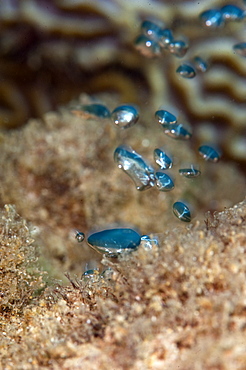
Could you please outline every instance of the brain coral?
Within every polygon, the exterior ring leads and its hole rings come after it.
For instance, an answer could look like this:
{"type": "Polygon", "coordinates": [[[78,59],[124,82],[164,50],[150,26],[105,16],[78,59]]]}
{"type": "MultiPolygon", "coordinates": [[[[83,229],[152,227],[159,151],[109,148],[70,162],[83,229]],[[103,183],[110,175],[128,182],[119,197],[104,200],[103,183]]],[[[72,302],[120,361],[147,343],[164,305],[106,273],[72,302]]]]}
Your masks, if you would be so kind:
{"type": "MultiPolygon", "coordinates": [[[[196,136],[199,141],[210,135],[214,135],[223,147],[225,156],[245,162],[245,60],[232,50],[233,45],[243,40],[243,22],[229,22],[223,27],[214,30],[203,27],[198,15],[205,10],[225,5],[224,1],[214,0],[197,2],[191,1],[92,1],[47,1],[27,0],[23,2],[0,2],[1,55],[0,120],[1,127],[14,127],[24,124],[28,117],[39,117],[46,112],[78,95],[81,90],[88,93],[97,93],[101,91],[113,91],[118,93],[121,101],[131,101],[145,106],[147,102],[156,108],[165,102],[176,106],[196,129],[196,136]],[[144,18],[157,19],[164,22],[166,26],[171,28],[177,37],[184,36],[189,40],[189,50],[185,58],[189,59],[196,55],[202,55],[209,63],[210,69],[209,73],[201,74],[191,82],[177,77],[175,72],[179,61],[167,54],[162,58],[153,61],[147,60],[134,49],[133,42],[139,31],[138,26],[144,18]]],[[[244,9],[244,4],[239,0],[233,3],[244,9]]]]}

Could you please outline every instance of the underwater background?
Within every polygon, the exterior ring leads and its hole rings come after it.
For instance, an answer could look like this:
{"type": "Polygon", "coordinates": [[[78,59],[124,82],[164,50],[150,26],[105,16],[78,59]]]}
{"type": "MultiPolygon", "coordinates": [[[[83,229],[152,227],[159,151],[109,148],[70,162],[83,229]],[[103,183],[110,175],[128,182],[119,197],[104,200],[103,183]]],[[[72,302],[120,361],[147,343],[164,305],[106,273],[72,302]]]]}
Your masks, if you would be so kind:
{"type": "Polygon", "coordinates": [[[182,369],[245,369],[245,244],[246,100],[245,1],[203,0],[197,1],[123,0],[2,0],[0,4],[0,183],[0,240],[0,298],[1,328],[5,334],[1,341],[3,369],[76,369],[86,365],[88,369],[168,369],[178,367],[182,369]],[[126,147],[139,155],[155,171],[159,170],[154,154],[155,149],[162,148],[171,156],[173,164],[167,172],[174,184],[168,192],[155,185],[139,191],[130,177],[119,168],[120,160],[115,160],[114,153],[126,147]],[[159,241],[156,245],[140,243],[139,249],[114,261],[92,250],[86,242],[88,235],[107,228],[133,228],[140,235],[148,235],[159,241]],[[117,127],[111,116],[103,118],[90,111],[92,104],[102,104],[111,112],[124,103],[136,107],[140,118],[125,128],[117,127]],[[184,140],[174,139],[155,113],[161,110],[169,112],[192,133],[184,140]],[[207,143],[219,148],[222,155],[216,163],[203,159],[198,148],[207,143]],[[158,29],[171,31],[174,39],[163,47],[159,38],[158,29]],[[194,165],[200,176],[187,178],[178,171],[194,165]],[[187,221],[177,218],[184,202],[191,208],[187,221]],[[85,279],[80,275],[90,269],[101,270],[85,279]],[[112,268],[112,276],[106,277],[100,274],[106,268],[112,268]],[[85,233],[85,241],[78,243],[77,232],[85,233]],[[152,35],[144,23],[147,19],[155,31],[152,35]]]}

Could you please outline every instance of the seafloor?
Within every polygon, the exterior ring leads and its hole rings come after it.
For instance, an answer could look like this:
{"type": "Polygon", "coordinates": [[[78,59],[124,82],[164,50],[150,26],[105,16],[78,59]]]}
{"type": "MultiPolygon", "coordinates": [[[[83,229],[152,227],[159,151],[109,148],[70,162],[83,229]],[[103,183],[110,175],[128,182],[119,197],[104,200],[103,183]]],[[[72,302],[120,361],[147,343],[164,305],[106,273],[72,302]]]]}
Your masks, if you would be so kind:
{"type": "Polygon", "coordinates": [[[35,266],[30,249],[30,237],[25,223],[15,212],[12,206],[6,206],[1,215],[1,333],[1,369],[118,369],[176,369],[193,370],[208,369],[243,370],[246,366],[245,330],[246,326],[245,277],[246,261],[245,257],[246,235],[246,202],[244,201],[222,212],[206,216],[205,223],[197,221],[185,228],[176,227],[159,235],[160,245],[147,250],[142,245],[136,252],[121,258],[116,264],[104,258],[103,265],[112,267],[113,273],[111,279],[99,279],[92,282],[68,276],[69,281],[66,286],[57,285],[35,298],[34,294],[36,289],[43,289],[42,275],[35,266]]]}

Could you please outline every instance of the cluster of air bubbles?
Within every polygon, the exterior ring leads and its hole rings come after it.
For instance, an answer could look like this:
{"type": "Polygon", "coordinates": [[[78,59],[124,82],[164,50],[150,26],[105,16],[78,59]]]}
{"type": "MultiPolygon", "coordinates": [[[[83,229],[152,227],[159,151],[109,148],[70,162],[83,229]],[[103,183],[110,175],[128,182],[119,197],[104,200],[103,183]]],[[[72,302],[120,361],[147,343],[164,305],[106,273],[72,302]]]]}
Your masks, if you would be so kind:
{"type": "Polygon", "coordinates": [[[178,123],[176,117],[171,113],[165,110],[157,110],[155,114],[155,118],[156,118],[158,122],[164,130],[164,133],[169,137],[178,140],[186,140],[190,139],[192,135],[191,131],[187,126],[182,123],[178,123]]]}
{"type": "Polygon", "coordinates": [[[137,107],[133,105],[126,104],[118,106],[111,113],[108,108],[102,104],[94,103],[89,104],[81,105],[71,109],[71,113],[79,117],[88,118],[111,119],[115,126],[121,129],[125,129],[130,127],[136,124],[139,118],[139,112],[137,107]]]}
{"type": "Polygon", "coordinates": [[[198,71],[203,73],[206,72],[208,68],[208,64],[207,63],[204,59],[199,56],[195,56],[192,60],[193,61],[190,61],[183,63],[177,68],[176,73],[180,75],[181,77],[190,79],[195,77],[198,71]]]}
{"type": "MultiPolygon", "coordinates": [[[[162,192],[168,192],[173,190],[175,186],[174,179],[167,173],[173,166],[172,155],[163,148],[155,148],[153,152],[154,163],[159,167],[158,171],[151,165],[138,153],[130,147],[125,145],[119,145],[114,152],[114,160],[118,167],[130,177],[138,191],[144,191],[151,188],[155,188],[162,192]]],[[[157,237],[148,235],[141,235],[135,230],[127,228],[107,229],[91,234],[87,239],[87,244],[93,249],[106,256],[115,258],[124,253],[129,253],[138,249],[141,244],[145,250],[149,250],[158,247],[159,242],[157,237]]],[[[167,51],[178,58],[182,58],[187,54],[188,44],[185,40],[174,39],[172,30],[157,22],[146,20],[141,23],[141,33],[136,39],[134,44],[136,49],[143,55],[150,58],[161,56],[163,51],[167,51]]],[[[86,104],[72,110],[75,115],[86,117],[96,117],[100,119],[110,119],[115,127],[122,129],[127,129],[135,125],[139,119],[139,112],[137,106],[126,104],[120,105],[110,112],[108,108],[101,104],[86,104]]],[[[200,14],[200,19],[206,27],[213,29],[223,26],[228,21],[240,21],[245,18],[245,11],[235,5],[228,4],[219,9],[210,9],[200,14]]],[[[179,122],[174,114],[164,109],[160,109],[155,112],[155,118],[166,136],[173,139],[187,141],[193,136],[189,126],[179,122]]],[[[189,79],[195,77],[197,73],[203,73],[207,71],[208,67],[207,61],[198,55],[179,65],[176,71],[178,75],[189,79]]],[[[172,206],[173,213],[180,221],[190,222],[192,218],[191,213],[192,207],[184,200],[176,200],[172,206]]],[[[198,149],[199,155],[206,161],[217,163],[221,156],[220,150],[209,144],[203,144],[198,149]]],[[[195,179],[202,175],[197,165],[191,163],[178,169],[178,174],[187,179],[195,179]]],[[[112,270],[100,273],[98,269],[84,271],[82,278],[93,282],[105,278],[105,274],[112,276],[112,270]]],[[[235,53],[246,58],[246,42],[240,42],[233,47],[235,53]]],[[[83,242],[85,236],[83,232],[77,231],[75,236],[78,242],[83,242]]]]}
{"type": "Polygon", "coordinates": [[[160,56],[163,50],[165,50],[169,52],[175,56],[181,58],[185,55],[188,49],[188,43],[184,40],[178,40],[174,39],[173,33],[171,29],[162,26],[152,21],[144,20],[141,25],[140,29],[141,33],[136,39],[134,43],[136,49],[143,55],[151,58],[160,56]]]}
{"type": "Polygon", "coordinates": [[[174,184],[172,178],[163,171],[159,171],[155,172],[154,168],[147,163],[145,159],[131,148],[122,145],[122,146],[117,147],[114,153],[114,159],[117,166],[121,169],[131,178],[135,185],[137,190],[141,191],[146,190],[152,187],[156,186],[159,191],[169,191],[174,188],[174,184]]]}
{"type": "Polygon", "coordinates": [[[236,5],[232,4],[228,4],[220,8],[217,8],[209,9],[205,11],[200,14],[200,19],[203,24],[207,27],[212,29],[216,29],[225,25],[225,22],[230,21],[241,21],[245,18],[246,14],[245,10],[244,10],[236,5]]]}
{"type": "MultiPolygon", "coordinates": [[[[160,57],[163,50],[167,50],[171,54],[179,58],[183,58],[186,54],[188,49],[188,45],[187,41],[183,40],[178,40],[174,39],[171,29],[162,26],[152,21],[144,20],[141,25],[141,33],[136,39],[134,44],[136,49],[143,55],[147,57],[160,57]]],[[[208,67],[207,62],[199,56],[195,56],[192,61],[190,61],[183,63],[178,67],[176,71],[179,76],[186,78],[194,78],[197,72],[205,72],[208,67]]]]}
{"type": "MultiPolygon", "coordinates": [[[[175,185],[171,176],[164,171],[172,169],[173,163],[172,156],[161,148],[154,149],[153,154],[155,163],[161,168],[157,171],[139,154],[131,148],[127,146],[121,145],[115,149],[114,155],[114,159],[118,167],[124,171],[133,181],[137,190],[142,191],[154,187],[162,192],[167,192],[173,190],[175,185]]],[[[123,254],[132,252],[137,250],[140,244],[147,250],[153,249],[158,247],[158,238],[147,235],[141,235],[135,230],[127,228],[117,228],[113,229],[107,229],[91,234],[87,239],[87,243],[91,248],[107,257],[116,258],[123,254]]],[[[175,115],[165,110],[159,110],[155,112],[155,116],[158,122],[164,129],[164,133],[168,134],[169,137],[182,140],[190,138],[192,136],[182,125],[177,123],[177,119],[175,115]],[[168,133],[169,130],[172,134],[168,133]]],[[[187,222],[191,222],[191,210],[189,205],[183,200],[177,200],[172,207],[173,213],[180,221],[187,222]]],[[[84,272],[81,279],[91,283],[99,282],[106,279],[111,279],[112,271],[105,271],[100,274],[98,269],[91,269],[84,272]]],[[[221,155],[218,149],[210,145],[204,144],[199,147],[198,151],[204,160],[212,162],[217,162],[221,155]]],[[[184,168],[180,168],[178,172],[182,176],[188,179],[194,179],[201,175],[200,171],[193,163],[184,168]]],[[[138,118],[138,111],[128,110],[125,106],[121,106],[112,111],[113,114],[124,111],[129,112],[138,118]]],[[[79,243],[83,242],[85,238],[85,234],[80,231],[76,231],[75,237],[79,243]]],[[[121,118],[121,113],[118,114],[121,118]]]]}
{"type": "MultiPolygon", "coordinates": [[[[159,246],[159,241],[158,236],[154,235],[141,235],[135,230],[128,228],[115,228],[113,229],[106,229],[92,234],[87,238],[87,242],[90,247],[99,253],[104,255],[110,258],[117,258],[121,255],[130,253],[137,250],[140,245],[147,250],[151,250],[159,246]]],[[[108,280],[111,280],[113,275],[113,271],[110,267],[101,272],[100,274],[99,269],[90,269],[85,271],[82,275],[81,279],[87,282],[91,283],[108,280]]],[[[76,238],[77,240],[77,233],[76,238]]]]}
{"type": "MultiPolygon", "coordinates": [[[[173,178],[165,171],[171,169],[173,165],[172,156],[161,148],[155,148],[153,152],[154,161],[161,168],[157,171],[138,153],[130,147],[125,145],[119,145],[114,152],[114,160],[118,167],[124,171],[133,181],[137,190],[142,191],[155,187],[162,192],[168,192],[174,189],[175,186],[173,178]]],[[[86,114],[94,115],[100,118],[111,118],[115,126],[124,129],[128,128],[136,124],[139,118],[139,111],[134,105],[121,105],[117,107],[110,113],[108,109],[103,105],[99,104],[91,104],[82,106],[86,114]]],[[[172,113],[164,109],[160,109],[155,112],[156,120],[163,130],[164,134],[173,139],[178,140],[189,140],[193,134],[187,125],[178,122],[177,117],[172,113]]],[[[198,152],[206,161],[217,162],[220,157],[220,151],[210,145],[203,145],[199,147],[198,152]]],[[[192,163],[184,168],[180,168],[178,172],[182,176],[189,179],[194,179],[201,175],[200,169],[192,163]]],[[[180,220],[186,222],[191,219],[187,215],[188,206],[181,202],[176,202],[173,206],[173,212],[180,220]],[[181,212],[181,204],[183,204],[184,210],[181,212]]],[[[83,233],[78,231],[76,235],[77,242],[82,242],[86,236],[83,233]]],[[[196,62],[200,65],[204,63],[200,58],[196,57],[196,62]]],[[[88,243],[93,249],[93,241],[89,236],[88,243]]],[[[104,253],[113,255],[111,250],[105,251],[105,247],[103,247],[104,253]]],[[[204,64],[201,68],[205,69],[204,64]]],[[[97,244],[97,250],[100,249],[97,244]]]]}
{"type": "MultiPolygon", "coordinates": [[[[133,181],[137,190],[143,191],[153,187],[156,187],[159,191],[166,192],[173,190],[175,185],[171,176],[165,171],[173,167],[172,156],[161,148],[155,148],[153,154],[155,163],[161,168],[157,172],[141,155],[129,147],[123,145],[118,147],[117,147],[114,153],[114,160],[118,167],[124,171],[133,181]]],[[[191,133],[185,128],[183,124],[178,124],[176,116],[170,112],[165,110],[159,110],[154,114],[158,122],[164,129],[164,133],[169,137],[176,139],[185,140],[190,139],[191,133]]],[[[217,162],[221,157],[219,150],[212,146],[205,144],[199,147],[198,152],[204,160],[212,162],[217,162]]],[[[188,206],[182,201],[174,202],[173,209],[173,214],[182,221],[187,222],[191,221],[191,214],[188,206]]],[[[200,176],[201,172],[197,166],[191,163],[190,165],[179,169],[179,174],[184,177],[190,179],[194,179],[200,176]]]]}
{"type": "MultiPolygon", "coordinates": [[[[186,54],[188,49],[188,44],[184,36],[184,40],[175,40],[171,29],[165,28],[161,22],[156,21],[144,20],[141,25],[141,34],[136,39],[134,43],[135,48],[143,55],[150,58],[155,57],[159,57],[162,55],[162,51],[169,51],[169,53],[179,58],[183,58],[186,54]]],[[[220,8],[209,9],[200,14],[200,20],[207,28],[214,29],[224,26],[225,23],[231,21],[241,21],[245,19],[246,15],[246,11],[234,4],[228,4],[220,8]]],[[[176,69],[176,73],[183,78],[191,79],[195,77],[198,72],[206,72],[208,68],[207,62],[200,56],[195,56],[190,60],[183,63],[176,69]]],[[[244,57],[246,56],[246,42],[237,43],[233,48],[234,52],[244,57]]]]}
{"type": "MultiPolygon", "coordinates": [[[[246,17],[246,11],[238,6],[233,4],[228,4],[220,8],[209,9],[200,14],[200,19],[204,26],[211,29],[216,29],[220,28],[224,26],[226,22],[237,21],[237,22],[244,21],[246,17]]],[[[246,57],[246,42],[239,42],[233,46],[233,51],[242,57],[246,57]]]]}

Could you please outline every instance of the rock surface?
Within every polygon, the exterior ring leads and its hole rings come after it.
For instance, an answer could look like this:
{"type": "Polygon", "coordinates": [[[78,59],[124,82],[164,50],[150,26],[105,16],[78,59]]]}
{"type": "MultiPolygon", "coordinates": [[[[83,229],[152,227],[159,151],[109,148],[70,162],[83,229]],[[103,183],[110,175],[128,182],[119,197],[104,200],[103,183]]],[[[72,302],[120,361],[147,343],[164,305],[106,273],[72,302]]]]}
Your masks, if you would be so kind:
{"type": "MultiPolygon", "coordinates": [[[[197,222],[185,228],[176,228],[159,235],[160,246],[148,251],[142,247],[116,264],[104,259],[103,263],[111,267],[113,271],[112,279],[93,280],[89,282],[69,277],[70,284],[64,287],[57,285],[53,292],[48,290],[44,296],[37,298],[35,303],[24,305],[21,311],[5,311],[1,316],[2,335],[0,341],[1,349],[1,361],[3,368],[19,370],[40,369],[79,369],[85,367],[90,370],[97,369],[131,369],[135,370],[150,369],[207,369],[243,370],[246,366],[246,350],[245,337],[246,283],[245,279],[246,261],[246,200],[222,212],[207,216],[204,223],[197,222]]],[[[18,238],[18,226],[15,231],[18,238]]]]}

